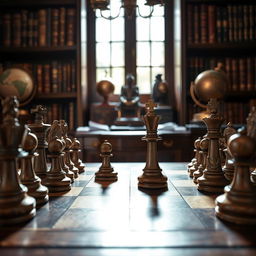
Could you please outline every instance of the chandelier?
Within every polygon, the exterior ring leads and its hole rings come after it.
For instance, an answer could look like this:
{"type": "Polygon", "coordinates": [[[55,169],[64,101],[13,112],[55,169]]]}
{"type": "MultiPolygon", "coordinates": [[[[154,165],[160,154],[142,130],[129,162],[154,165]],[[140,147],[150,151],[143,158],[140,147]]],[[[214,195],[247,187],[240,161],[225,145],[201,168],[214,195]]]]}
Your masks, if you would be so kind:
{"type": "MultiPolygon", "coordinates": [[[[120,15],[121,8],[124,8],[125,12],[125,15],[129,18],[131,18],[133,14],[135,9],[138,8],[138,13],[140,17],[147,18],[151,17],[154,10],[154,5],[162,5],[164,4],[164,0],[145,0],[145,5],[149,6],[150,7],[149,14],[145,16],[141,15],[138,4],[137,5],[137,0],[122,0],[121,3],[118,14],[115,16],[107,16],[109,17],[104,16],[102,12],[109,9],[110,0],[90,0],[91,4],[91,5],[94,10],[99,9],[102,17],[109,20],[112,20],[116,18],[120,15]]],[[[114,0],[112,1],[117,1],[115,0],[114,0]]]]}

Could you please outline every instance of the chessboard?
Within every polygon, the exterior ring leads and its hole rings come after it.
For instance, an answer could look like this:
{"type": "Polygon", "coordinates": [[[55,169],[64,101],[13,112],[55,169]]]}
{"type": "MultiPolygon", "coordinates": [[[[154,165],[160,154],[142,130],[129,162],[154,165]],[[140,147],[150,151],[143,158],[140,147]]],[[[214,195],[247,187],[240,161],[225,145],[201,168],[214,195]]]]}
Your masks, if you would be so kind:
{"type": "Polygon", "coordinates": [[[164,191],[155,190],[147,191],[138,190],[138,176],[142,174],[145,163],[112,163],[113,168],[118,174],[118,181],[112,183],[100,182],[95,182],[94,173],[99,170],[100,163],[87,163],[85,172],[80,174],[74,182],[70,191],[65,193],[51,193],[49,202],[37,210],[35,218],[23,225],[13,227],[1,228],[0,233],[0,255],[89,255],[93,256],[110,255],[130,255],[184,255],[256,255],[256,232],[254,227],[247,227],[226,223],[215,217],[214,207],[216,195],[205,194],[198,191],[196,186],[188,175],[186,168],[187,163],[159,163],[160,167],[168,178],[168,190],[164,191]]]}

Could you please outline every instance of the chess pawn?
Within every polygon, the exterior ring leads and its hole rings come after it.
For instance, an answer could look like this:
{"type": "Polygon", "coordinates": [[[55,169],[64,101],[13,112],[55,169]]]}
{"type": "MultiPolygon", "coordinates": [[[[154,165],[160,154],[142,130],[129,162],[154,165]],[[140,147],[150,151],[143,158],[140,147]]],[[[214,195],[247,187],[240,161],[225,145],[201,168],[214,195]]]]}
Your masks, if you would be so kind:
{"type": "Polygon", "coordinates": [[[37,176],[38,176],[42,179],[46,178],[46,173],[48,170],[46,160],[46,147],[47,149],[46,133],[50,126],[49,124],[45,124],[44,121],[44,116],[47,112],[46,108],[41,105],[38,105],[30,111],[32,112],[30,113],[35,114],[35,122],[31,124],[29,124],[29,127],[32,131],[37,137],[38,141],[38,145],[36,149],[36,154],[37,152],[38,156],[34,158],[34,170],[37,176]]]}
{"type": "Polygon", "coordinates": [[[206,166],[207,157],[208,151],[208,146],[209,142],[208,138],[204,137],[200,142],[200,149],[201,158],[202,158],[200,162],[201,162],[197,170],[193,174],[193,180],[197,185],[197,179],[203,175],[203,171],[205,170],[206,166]]]}
{"type": "Polygon", "coordinates": [[[138,187],[141,189],[165,189],[168,187],[167,182],[167,177],[162,174],[162,170],[159,166],[157,158],[157,141],[162,140],[157,134],[157,130],[158,124],[160,117],[154,113],[154,109],[157,105],[151,100],[146,104],[146,115],[143,116],[143,119],[146,126],[147,134],[141,139],[147,141],[147,152],[146,165],[143,170],[143,174],[137,178],[139,179],[138,187]]]}
{"type": "MultiPolygon", "coordinates": [[[[61,167],[64,172],[65,172],[66,176],[70,178],[71,179],[71,183],[73,183],[75,178],[75,174],[68,169],[70,168],[66,165],[65,160],[65,154],[67,153],[63,152],[65,151],[63,150],[60,157],[61,167]]],[[[66,144],[66,143],[63,137],[61,138],[63,145],[63,146],[65,150],[66,144]]]]}
{"type": "Polygon", "coordinates": [[[27,187],[28,191],[28,195],[34,197],[36,200],[36,206],[39,206],[44,204],[49,201],[48,191],[47,187],[41,185],[41,179],[37,176],[35,175],[34,168],[32,163],[34,158],[38,156],[38,154],[34,152],[37,146],[38,142],[36,135],[30,132],[32,131],[28,127],[28,132],[26,137],[23,143],[23,149],[28,152],[28,155],[22,158],[21,161],[21,172],[20,177],[21,183],[27,187]]]}
{"type": "Polygon", "coordinates": [[[68,128],[67,124],[65,120],[60,120],[60,124],[63,138],[64,138],[66,145],[65,143],[64,153],[65,151],[64,158],[64,162],[66,166],[68,166],[70,172],[74,173],[74,177],[76,178],[78,177],[78,173],[79,171],[77,167],[76,168],[73,162],[72,162],[71,158],[72,148],[71,150],[72,143],[71,139],[67,137],[68,128]]]}
{"type": "Polygon", "coordinates": [[[61,167],[61,155],[65,145],[64,144],[62,138],[61,140],[62,135],[61,128],[59,123],[56,119],[51,126],[48,135],[48,148],[49,154],[48,156],[51,160],[51,167],[49,171],[47,172],[46,177],[42,182],[42,184],[48,187],[50,193],[51,192],[58,192],[67,191],[71,189],[71,179],[67,177],[61,167]]]}
{"type": "Polygon", "coordinates": [[[21,184],[18,175],[16,161],[17,158],[21,158],[27,156],[26,152],[22,150],[21,145],[26,133],[24,126],[21,126],[18,121],[18,102],[16,97],[6,97],[2,102],[2,106],[3,122],[0,126],[0,163],[1,167],[0,176],[0,225],[2,226],[13,225],[27,221],[34,217],[36,213],[36,209],[35,208],[36,202],[34,198],[27,195],[27,188],[21,184]]]}
{"type": "Polygon", "coordinates": [[[195,159],[194,163],[189,169],[189,175],[192,179],[193,176],[193,173],[198,170],[198,168],[200,164],[200,157],[201,159],[200,152],[200,145],[201,137],[199,137],[199,138],[195,140],[194,145],[196,153],[195,154],[195,159]]]}
{"type": "Polygon", "coordinates": [[[239,224],[256,224],[256,188],[253,184],[250,179],[250,161],[255,152],[256,146],[254,140],[248,136],[246,136],[244,131],[240,131],[242,132],[231,136],[228,142],[228,146],[232,155],[234,156],[234,160],[235,170],[233,180],[231,184],[225,187],[225,193],[222,195],[216,198],[216,205],[215,210],[216,214],[220,219],[234,223],[239,224]]]}
{"type": "Polygon", "coordinates": [[[112,151],[112,145],[106,140],[101,144],[100,149],[100,156],[102,159],[102,165],[100,166],[99,171],[95,173],[95,181],[110,181],[112,182],[117,180],[117,172],[114,172],[114,170],[110,163],[110,157],[112,157],[113,156],[112,151]]]}
{"type": "Polygon", "coordinates": [[[73,152],[72,151],[72,155],[71,159],[74,164],[77,169],[78,167],[79,173],[81,173],[85,171],[85,166],[79,158],[79,152],[81,152],[80,146],[81,147],[79,140],[77,138],[73,138],[72,143],[72,144],[71,148],[73,152]]]}
{"type": "Polygon", "coordinates": [[[210,99],[208,104],[208,108],[210,113],[210,116],[203,119],[207,127],[207,138],[209,138],[208,153],[206,166],[206,170],[204,171],[202,176],[197,179],[198,183],[198,190],[213,193],[223,193],[225,186],[229,184],[229,181],[224,177],[224,173],[222,169],[221,162],[219,147],[219,140],[221,136],[220,131],[221,124],[223,123],[223,118],[218,113],[218,103],[216,99],[210,99]]]}

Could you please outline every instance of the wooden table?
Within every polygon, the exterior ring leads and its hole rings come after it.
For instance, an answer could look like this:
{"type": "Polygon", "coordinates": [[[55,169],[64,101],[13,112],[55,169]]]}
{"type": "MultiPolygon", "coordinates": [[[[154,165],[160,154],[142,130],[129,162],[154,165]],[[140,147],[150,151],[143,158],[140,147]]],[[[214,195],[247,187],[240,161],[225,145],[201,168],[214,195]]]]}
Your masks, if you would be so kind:
{"type": "Polygon", "coordinates": [[[160,166],[168,177],[168,191],[164,192],[159,191],[143,192],[137,189],[137,178],[142,172],[145,163],[113,163],[113,167],[118,173],[118,181],[109,185],[94,183],[94,172],[99,169],[100,163],[87,164],[86,173],[80,175],[75,181],[70,192],[63,194],[52,194],[50,202],[38,210],[35,218],[26,224],[12,228],[1,228],[0,235],[0,256],[19,255],[69,255],[76,256],[80,255],[93,256],[122,256],[145,255],[150,256],[169,255],[191,256],[206,255],[256,255],[256,232],[255,227],[242,227],[222,222],[214,216],[214,201],[216,195],[211,196],[200,193],[187,174],[185,163],[160,163],[160,166]]]}

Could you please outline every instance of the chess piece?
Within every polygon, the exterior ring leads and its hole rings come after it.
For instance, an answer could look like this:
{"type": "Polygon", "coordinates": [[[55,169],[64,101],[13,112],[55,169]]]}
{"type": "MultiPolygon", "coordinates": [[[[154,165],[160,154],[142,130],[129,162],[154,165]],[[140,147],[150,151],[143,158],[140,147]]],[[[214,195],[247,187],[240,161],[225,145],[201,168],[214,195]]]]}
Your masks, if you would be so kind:
{"type": "Polygon", "coordinates": [[[153,86],[153,91],[152,95],[154,102],[160,105],[170,105],[168,95],[168,85],[165,80],[164,82],[162,79],[162,74],[157,74],[155,78],[155,82],[153,86]]]}
{"type": "Polygon", "coordinates": [[[58,120],[54,120],[51,126],[47,137],[49,154],[48,156],[51,160],[51,166],[50,170],[46,173],[46,178],[42,180],[42,184],[48,187],[50,193],[51,192],[58,192],[67,191],[71,189],[71,179],[67,177],[61,167],[61,155],[63,150],[65,146],[62,139],[62,134],[61,127],[58,120]]]}
{"type": "Polygon", "coordinates": [[[113,156],[112,151],[112,145],[106,140],[105,140],[100,147],[100,156],[102,159],[102,164],[99,169],[99,171],[95,173],[95,181],[110,181],[112,182],[118,180],[116,171],[115,173],[110,163],[110,157],[112,157],[113,156]]]}
{"type": "Polygon", "coordinates": [[[72,143],[71,150],[72,148],[72,155],[71,159],[74,164],[77,169],[78,167],[79,173],[83,173],[85,170],[85,166],[79,158],[79,152],[81,152],[81,148],[80,150],[81,145],[78,139],[77,138],[73,138],[72,143]]]}
{"type": "Polygon", "coordinates": [[[162,140],[157,134],[157,130],[158,122],[160,117],[154,113],[154,108],[156,105],[152,100],[148,100],[150,101],[146,103],[146,115],[143,116],[143,119],[146,126],[147,132],[146,136],[141,139],[147,141],[147,154],[146,165],[141,176],[138,177],[139,182],[138,185],[139,188],[150,189],[162,189],[167,188],[167,177],[162,174],[162,170],[159,166],[157,158],[157,141],[162,140]]]}
{"type": "Polygon", "coordinates": [[[225,193],[222,195],[216,198],[216,204],[215,211],[217,216],[221,219],[230,222],[238,224],[256,224],[256,188],[250,180],[250,161],[255,153],[256,145],[255,140],[246,135],[244,130],[239,133],[231,136],[228,142],[228,146],[232,155],[234,156],[234,162],[235,168],[234,177],[231,185],[225,187],[225,193]]]}
{"type": "Polygon", "coordinates": [[[71,139],[67,136],[68,129],[67,122],[66,124],[65,120],[60,120],[60,123],[62,131],[63,137],[64,139],[66,144],[64,150],[65,154],[64,155],[64,161],[65,163],[68,167],[70,172],[74,173],[74,177],[77,178],[78,176],[79,171],[77,167],[75,167],[75,166],[71,159],[72,149],[71,150],[72,144],[72,143],[71,139]]]}
{"type": "Polygon", "coordinates": [[[71,179],[71,183],[73,183],[75,178],[75,174],[69,170],[69,166],[66,165],[65,158],[66,160],[65,156],[66,152],[65,153],[66,145],[65,134],[66,129],[65,126],[65,122],[64,120],[60,120],[61,129],[62,133],[62,135],[61,139],[64,146],[64,149],[62,153],[61,154],[61,166],[62,170],[67,174],[65,175],[71,179]]]}
{"type": "Polygon", "coordinates": [[[196,185],[197,183],[197,179],[202,176],[204,171],[206,167],[207,157],[208,151],[208,147],[209,141],[207,137],[204,137],[200,142],[200,149],[199,154],[201,154],[201,156],[200,165],[199,165],[197,170],[193,173],[193,180],[196,185]]]}
{"type": "Polygon", "coordinates": [[[49,201],[48,191],[47,187],[41,185],[41,179],[37,176],[35,175],[34,168],[32,163],[34,158],[38,156],[38,154],[34,152],[38,144],[37,136],[36,138],[35,133],[34,135],[28,127],[28,132],[22,146],[24,150],[28,152],[28,155],[22,158],[21,161],[21,172],[20,177],[21,183],[27,187],[28,191],[28,195],[34,197],[36,200],[36,206],[39,206],[44,204],[49,201]]]}
{"type": "Polygon", "coordinates": [[[16,97],[6,97],[2,102],[2,106],[3,122],[0,126],[0,163],[1,167],[0,178],[0,226],[14,225],[18,223],[26,222],[35,216],[36,212],[35,206],[36,202],[34,198],[27,195],[27,188],[21,184],[18,175],[16,163],[16,159],[27,156],[26,152],[22,150],[21,145],[25,135],[26,135],[26,131],[25,127],[20,125],[18,121],[18,101],[16,97]]]}
{"type": "Polygon", "coordinates": [[[224,174],[225,178],[231,182],[233,180],[234,170],[234,164],[233,157],[228,147],[227,148],[227,143],[229,139],[233,134],[237,133],[237,131],[233,128],[231,123],[229,122],[224,130],[223,134],[225,141],[225,149],[223,150],[225,154],[225,163],[223,167],[224,174]]]}
{"type": "Polygon", "coordinates": [[[44,123],[44,116],[47,112],[46,108],[41,105],[38,105],[30,111],[32,112],[30,113],[35,114],[35,122],[31,124],[29,124],[29,127],[36,136],[37,136],[38,140],[38,145],[36,149],[36,153],[39,155],[34,159],[34,168],[36,175],[43,179],[46,177],[46,173],[48,170],[46,162],[46,154],[45,150],[47,147],[46,135],[46,131],[49,129],[50,125],[44,123]]]}
{"type": "Polygon", "coordinates": [[[195,160],[192,166],[188,169],[189,173],[189,175],[192,179],[193,176],[193,173],[197,170],[200,164],[200,145],[201,137],[199,137],[199,138],[195,140],[194,144],[195,150],[195,160]]]}
{"type": "Polygon", "coordinates": [[[210,99],[208,104],[208,108],[210,113],[209,117],[203,119],[207,127],[207,138],[209,138],[208,154],[207,161],[207,166],[202,176],[197,179],[198,183],[198,190],[214,193],[222,193],[225,186],[229,184],[229,181],[224,177],[224,173],[221,166],[221,161],[219,149],[219,140],[221,136],[220,131],[221,124],[223,123],[223,117],[219,115],[218,110],[218,104],[217,99],[210,99]]]}

